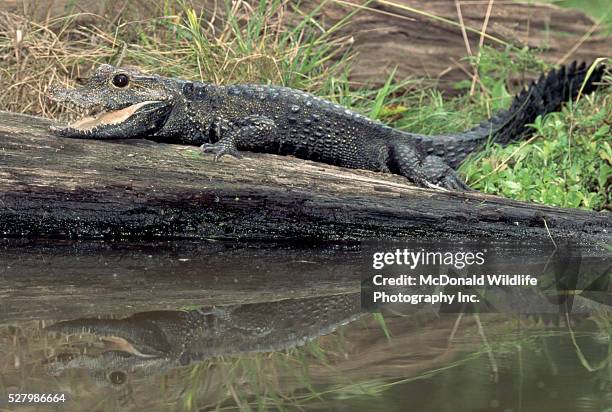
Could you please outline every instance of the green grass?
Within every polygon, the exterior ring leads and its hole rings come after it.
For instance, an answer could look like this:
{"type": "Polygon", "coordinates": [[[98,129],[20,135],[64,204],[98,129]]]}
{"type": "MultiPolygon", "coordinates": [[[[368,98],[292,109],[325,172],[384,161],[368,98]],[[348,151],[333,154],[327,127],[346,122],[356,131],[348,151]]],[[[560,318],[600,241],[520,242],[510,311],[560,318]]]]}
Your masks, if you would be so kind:
{"type": "Polygon", "coordinates": [[[521,200],[530,201],[558,206],[599,210],[610,206],[612,193],[610,189],[612,172],[612,154],[610,125],[612,121],[612,104],[609,94],[602,93],[584,98],[576,105],[567,105],[562,112],[550,114],[543,119],[539,117],[533,126],[535,131],[531,143],[520,142],[504,147],[493,145],[474,156],[461,167],[461,171],[467,178],[467,182],[475,189],[521,200]]]}
{"type": "MultiPolygon", "coordinates": [[[[504,147],[494,144],[468,158],[459,169],[469,185],[477,190],[510,198],[564,207],[601,210],[612,206],[612,152],[611,148],[612,100],[610,93],[610,77],[606,77],[601,89],[589,96],[582,96],[578,103],[567,103],[562,110],[537,119],[532,126],[533,133],[527,141],[518,142],[504,147]]],[[[396,94],[407,85],[387,82],[374,97],[365,90],[352,92],[357,96],[349,103],[358,110],[401,129],[417,133],[430,134],[452,133],[470,128],[497,111],[509,107],[513,96],[522,86],[510,85],[508,79],[521,77],[526,73],[536,74],[551,68],[529,51],[508,49],[501,51],[485,48],[477,63],[480,80],[475,94],[446,99],[439,91],[430,88],[402,95],[396,94]]],[[[458,89],[468,90],[472,82],[466,81],[456,85],[458,89]]]]}

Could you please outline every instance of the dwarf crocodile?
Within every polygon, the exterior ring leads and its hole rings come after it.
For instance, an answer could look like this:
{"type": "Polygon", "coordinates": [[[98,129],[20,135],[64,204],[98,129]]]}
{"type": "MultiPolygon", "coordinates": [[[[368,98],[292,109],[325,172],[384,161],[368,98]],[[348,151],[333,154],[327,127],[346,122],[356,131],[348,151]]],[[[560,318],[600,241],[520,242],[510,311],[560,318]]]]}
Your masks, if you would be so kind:
{"type": "MultiPolygon", "coordinates": [[[[47,333],[64,335],[93,336],[105,342],[105,348],[98,352],[91,348],[85,353],[62,351],[45,362],[46,370],[53,375],[59,375],[69,369],[85,369],[90,371],[100,383],[123,383],[127,375],[135,373],[154,374],[176,367],[184,366],[204,359],[226,355],[235,355],[251,352],[266,352],[277,351],[303,345],[317,337],[331,333],[341,326],[360,318],[365,313],[361,308],[361,294],[357,292],[342,294],[238,305],[202,307],[190,310],[166,310],[141,312],[122,319],[77,319],[59,322],[46,328],[47,333]]],[[[72,342],[71,347],[78,347],[77,342],[72,342]]]]}
{"type": "Polygon", "coordinates": [[[463,190],[469,189],[454,171],[467,156],[490,141],[504,144],[524,137],[537,116],[558,110],[563,102],[576,97],[580,91],[587,94],[595,89],[604,72],[604,66],[600,65],[588,76],[587,65],[574,62],[544,75],[515,97],[509,109],[501,111],[472,129],[456,134],[429,136],[397,130],[313,95],[286,87],[242,84],[224,86],[145,74],[134,70],[101,65],[83,86],[75,89],[53,89],[51,98],[60,102],[67,102],[96,113],[67,126],[51,128],[57,135],[65,137],[95,139],[145,138],[159,142],[200,145],[203,151],[215,153],[215,160],[226,154],[240,157],[239,150],[287,155],[349,168],[389,172],[402,175],[419,186],[463,190]]]}

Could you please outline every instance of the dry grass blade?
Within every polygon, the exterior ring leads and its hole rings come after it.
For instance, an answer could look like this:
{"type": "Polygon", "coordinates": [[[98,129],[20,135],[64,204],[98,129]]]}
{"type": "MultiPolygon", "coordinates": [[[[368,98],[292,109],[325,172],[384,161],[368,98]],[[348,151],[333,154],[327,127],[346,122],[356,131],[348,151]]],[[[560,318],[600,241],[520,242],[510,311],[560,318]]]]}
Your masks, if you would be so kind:
{"type": "MultiPolygon", "coordinates": [[[[442,22],[455,27],[461,28],[461,24],[449,19],[444,18],[406,5],[385,0],[378,0],[377,3],[388,5],[396,8],[414,13],[431,19],[437,21],[442,22]]],[[[466,31],[478,34],[483,36],[489,40],[507,47],[511,47],[513,45],[499,38],[490,35],[480,30],[473,28],[469,26],[464,26],[466,31]]],[[[337,0],[337,2],[345,4],[350,5],[350,3],[343,1],[337,0]]]]}
{"type": "Polygon", "coordinates": [[[470,46],[465,24],[462,15],[460,2],[459,0],[455,0],[455,3],[458,17],[462,35],[466,47],[467,55],[472,56],[473,54],[470,46]]]}
{"type": "Polygon", "coordinates": [[[59,19],[48,19],[41,24],[10,13],[2,12],[0,16],[0,55],[3,62],[2,75],[0,79],[0,93],[1,109],[19,112],[26,112],[48,116],[56,114],[58,108],[46,106],[44,97],[50,84],[70,74],[80,77],[81,73],[80,69],[112,55],[113,47],[107,40],[94,35],[88,36],[77,29],[70,29],[65,28],[73,22],[75,15],[59,19]]]}
{"type": "Polygon", "coordinates": [[[482,49],[484,45],[484,33],[486,33],[490,16],[492,11],[494,0],[489,0],[483,23],[481,30],[481,35],[479,41],[479,49],[478,54],[476,58],[476,62],[474,64],[474,70],[472,78],[472,82],[470,88],[470,96],[473,96],[475,92],[475,87],[478,80],[478,66],[482,52],[482,49]]]}
{"type": "Polygon", "coordinates": [[[566,62],[593,34],[600,27],[601,23],[605,18],[604,16],[593,24],[577,42],[569,49],[567,53],[560,58],[557,62],[557,65],[560,65],[566,62]]]}
{"type": "Polygon", "coordinates": [[[324,30],[310,14],[286,13],[291,2],[277,0],[250,4],[239,2],[215,4],[212,10],[196,9],[186,3],[175,5],[160,5],[146,18],[130,19],[129,8],[120,8],[125,16],[109,18],[87,13],[77,14],[40,21],[29,15],[21,16],[5,12],[0,13],[0,57],[2,61],[0,84],[0,110],[22,112],[49,117],[71,118],[69,109],[46,102],[46,92],[50,84],[67,77],[72,79],[85,77],[93,67],[101,63],[130,66],[164,75],[193,79],[195,74],[201,81],[216,83],[271,83],[312,90],[327,82],[339,59],[347,63],[350,57],[343,55],[352,42],[349,36],[331,36],[337,27],[324,30]]]}

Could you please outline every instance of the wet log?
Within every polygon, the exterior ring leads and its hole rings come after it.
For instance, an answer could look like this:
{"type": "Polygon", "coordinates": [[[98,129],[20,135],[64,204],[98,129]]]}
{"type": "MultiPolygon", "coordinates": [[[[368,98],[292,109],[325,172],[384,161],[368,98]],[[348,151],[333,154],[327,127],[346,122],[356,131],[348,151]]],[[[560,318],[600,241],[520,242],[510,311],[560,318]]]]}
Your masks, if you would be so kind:
{"type": "Polygon", "coordinates": [[[289,157],[247,153],[243,159],[225,158],[218,162],[190,147],[140,141],[91,141],[57,138],[48,133],[49,120],[22,115],[0,112],[0,233],[5,237],[26,237],[130,239],[264,239],[355,240],[386,237],[471,239],[500,238],[543,240],[570,238],[588,243],[609,241],[612,222],[610,214],[558,208],[515,201],[479,193],[463,193],[417,188],[401,176],[346,169],[289,157]]]}

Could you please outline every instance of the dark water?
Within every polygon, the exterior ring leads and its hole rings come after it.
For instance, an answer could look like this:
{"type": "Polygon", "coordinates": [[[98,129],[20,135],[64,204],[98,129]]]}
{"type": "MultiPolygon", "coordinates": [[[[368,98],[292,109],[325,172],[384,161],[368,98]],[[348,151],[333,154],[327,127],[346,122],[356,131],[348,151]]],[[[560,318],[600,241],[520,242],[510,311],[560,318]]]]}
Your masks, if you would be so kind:
{"type": "MultiPolygon", "coordinates": [[[[388,390],[378,396],[363,396],[334,399],[333,409],[380,411],[407,410],[446,411],[605,411],[612,407],[612,371],[609,361],[609,337],[598,326],[581,324],[584,329],[576,340],[579,346],[574,347],[567,329],[551,329],[546,332],[526,329],[504,337],[496,337],[490,353],[481,353],[483,347],[458,354],[456,363],[450,363],[440,369],[416,377],[389,381],[391,385],[388,390]],[[581,364],[580,356],[586,357],[581,364]]],[[[320,403],[316,410],[330,410],[330,403],[320,403]]]]}
{"type": "Polygon", "coordinates": [[[612,317],[610,313],[610,253],[603,248],[568,245],[538,245],[457,243],[453,244],[411,243],[410,249],[488,250],[489,270],[530,272],[542,280],[537,293],[548,305],[542,314],[526,309],[519,315],[515,307],[532,308],[534,294],[509,289],[496,293],[487,313],[447,313],[439,307],[384,308],[381,315],[362,310],[361,281],[371,275],[371,250],[391,250],[407,243],[318,245],[164,242],[141,244],[109,244],[102,242],[3,241],[0,253],[0,410],[212,410],[517,411],[612,411],[612,317]],[[8,403],[9,394],[65,394],[65,402],[41,404],[8,403]],[[572,295],[551,294],[560,283],[573,289],[572,295]]]}

